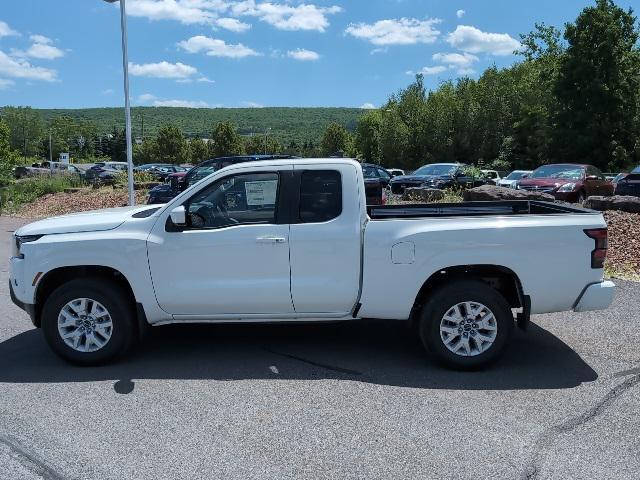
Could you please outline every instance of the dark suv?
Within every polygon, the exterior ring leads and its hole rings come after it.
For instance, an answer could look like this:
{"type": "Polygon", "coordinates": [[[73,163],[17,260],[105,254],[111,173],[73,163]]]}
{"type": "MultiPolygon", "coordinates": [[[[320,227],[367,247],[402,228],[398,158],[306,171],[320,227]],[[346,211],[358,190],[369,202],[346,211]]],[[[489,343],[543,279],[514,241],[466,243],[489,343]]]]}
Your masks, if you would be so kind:
{"type": "Polygon", "coordinates": [[[287,159],[297,158],[289,155],[249,155],[247,156],[241,156],[221,157],[205,161],[192,168],[186,173],[182,172],[170,174],[168,177],[169,182],[155,187],[149,191],[149,195],[147,201],[148,204],[162,204],[168,202],[189,187],[211,174],[227,166],[235,164],[256,161],[287,159]]]}
{"type": "Polygon", "coordinates": [[[640,197],[640,167],[638,167],[631,172],[632,173],[626,175],[622,178],[617,181],[615,185],[615,195],[621,195],[636,196],[640,197]]]}
{"type": "Polygon", "coordinates": [[[403,194],[406,188],[418,187],[422,187],[438,189],[446,189],[450,188],[463,189],[476,187],[488,183],[487,179],[471,176],[467,170],[468,165],[456,163],[440,163],[426,165],[420,168],[410,175],[398,176],[394,177],[390,182],[392,194],[403,194]]]}

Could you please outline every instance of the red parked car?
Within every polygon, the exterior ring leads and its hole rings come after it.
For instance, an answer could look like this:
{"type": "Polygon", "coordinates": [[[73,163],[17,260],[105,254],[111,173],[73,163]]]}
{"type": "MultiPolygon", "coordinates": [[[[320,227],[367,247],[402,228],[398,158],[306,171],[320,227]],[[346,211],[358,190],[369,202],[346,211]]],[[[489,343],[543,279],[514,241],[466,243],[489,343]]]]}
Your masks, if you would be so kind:
{"type": "Polygon", "coordinates": [[[530,191],[537,191],[551,194],[558,200],[574,203],[582,203],[588,196],[611,196],[614,192],[614,188],[611,182],[607,181],[603,173],[594,166],[581,164],[553,164],[541,166],[525,178],[518,182],[517,188],[530,191]]]}

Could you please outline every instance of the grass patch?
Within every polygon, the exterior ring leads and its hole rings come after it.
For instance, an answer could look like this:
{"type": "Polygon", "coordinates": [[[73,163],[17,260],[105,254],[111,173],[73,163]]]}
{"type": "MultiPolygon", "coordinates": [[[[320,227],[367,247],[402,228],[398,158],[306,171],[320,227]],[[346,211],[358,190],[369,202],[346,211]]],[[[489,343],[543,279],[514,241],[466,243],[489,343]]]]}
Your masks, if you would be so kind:
{"type": "Polygon", "coordinates": [[[43,175],[41,176],[28,178],[10,183],[0,191],[0,213],[14,213],[24,205],[30,203],[47,194],[61,192],[68,188],[76,188],[84,186],[84,182],[77,176],[73,175],[43,175]]]}
{"type": "Polygon", "coordinates": [[[640,282],[640,272],[636,271],[632,266],[624,265],[620,266],[620,265],[611,266],[613,265],[605,265],[605,278],[610,279],[617,279],[638,282],[640,282]]]}

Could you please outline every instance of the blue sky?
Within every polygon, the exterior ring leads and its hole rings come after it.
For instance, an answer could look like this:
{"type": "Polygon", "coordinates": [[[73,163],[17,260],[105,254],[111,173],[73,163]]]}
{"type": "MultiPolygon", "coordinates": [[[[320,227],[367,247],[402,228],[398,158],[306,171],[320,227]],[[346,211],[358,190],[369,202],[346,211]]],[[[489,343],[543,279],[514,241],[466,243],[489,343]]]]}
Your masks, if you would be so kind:
{"type": "MultiPolygon", "coordinates": [[[[425,73],[427,86],[433,89],[441,81],[464,75],[475,77],[489,65],[508,66],[518,58],[510,53],[518,44],[519,34],[531,30],[535,21],[559,26],[574,19],[582,8],[594,2],[581,0],[380,0],[127,0],[131,73],[131,93],[133,105],[222,106],[323,106],[368,107],[381,105],[390,94],[407,85],[417,71],[425,73]]],[[[0,15],[0,104],[27,105],[44,108],[118,106],[123,103],[118,8],[101,0],[4,0],[0,15]]],[[[634,2],[621,0],[617,3],[626,8],[634,2]]]]}

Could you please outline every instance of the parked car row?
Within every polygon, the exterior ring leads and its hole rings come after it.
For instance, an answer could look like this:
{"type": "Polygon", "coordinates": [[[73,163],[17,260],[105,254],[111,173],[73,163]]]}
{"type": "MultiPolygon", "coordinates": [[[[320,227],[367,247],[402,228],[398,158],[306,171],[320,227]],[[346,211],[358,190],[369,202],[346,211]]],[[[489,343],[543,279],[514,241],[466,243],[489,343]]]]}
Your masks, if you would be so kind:
{"type": "Polygon", "coordinates": [[[584,164],[556,164],[544,165],[532,171],[526,170],[515,170],[509,173],[493,170],[482,170],[482,175],[478,176],[466,164],[456,163],[436,163],[423,166],[410,175],[395,176],[388,183],[392,194],[403,194],[406,188],[421,187],[443,189],[451,188],[461,190],[487,184],[494,184],[502,187],[547,193],[552,195],[558,200],[573,203],[582,203],[588,196],[634,195],[640,196],[640,166],[631,173],[620,174],[610,180],[595,166],[584,164]]]}
{"type": "Polygon", "coordinates": [[[72,175],[74,174],[81,175],[84,173],[77,165],[59,162],[53,162],[45,161],[40,163],[34,163],[30,166],[17,166],[13,168],[13,172],[14,178],[18,179],[42,175],[63,174],[72,175]]]}

